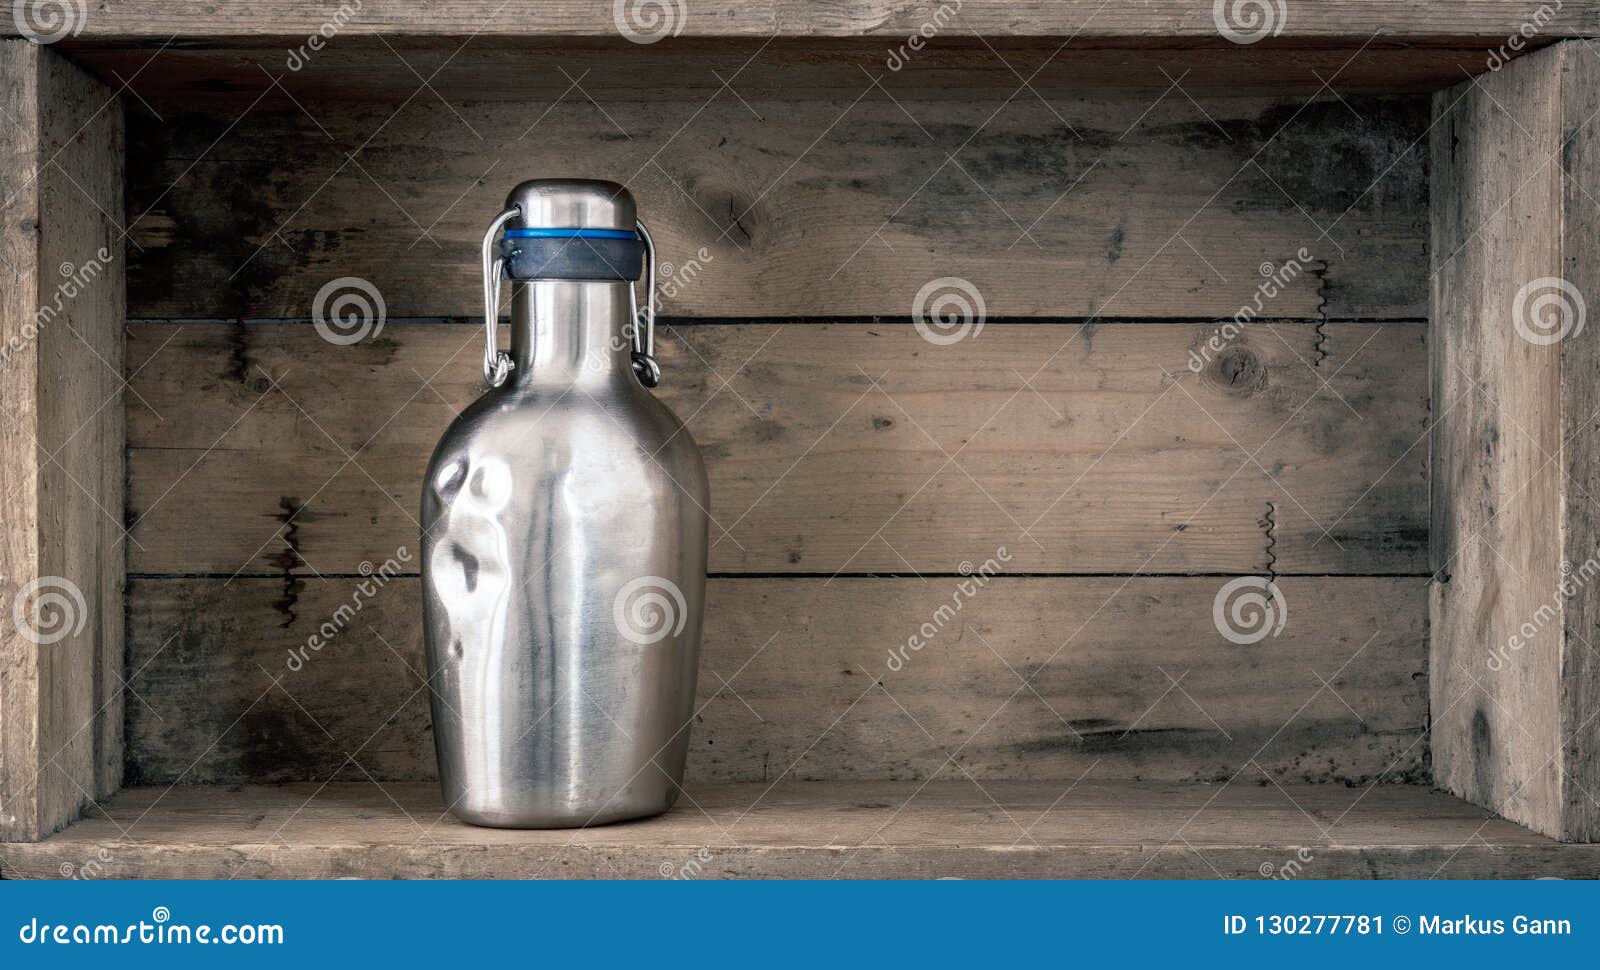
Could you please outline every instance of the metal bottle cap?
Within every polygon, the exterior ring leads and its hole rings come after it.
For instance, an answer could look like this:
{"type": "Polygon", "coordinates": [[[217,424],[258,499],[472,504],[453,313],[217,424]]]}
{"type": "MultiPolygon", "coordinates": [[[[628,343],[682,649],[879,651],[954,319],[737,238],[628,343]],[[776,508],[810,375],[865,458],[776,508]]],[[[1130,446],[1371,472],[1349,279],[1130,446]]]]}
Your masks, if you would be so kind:
{"type": "Polygon", "coordinates": [[[536,179],[520,183],[508,194],[506,206],[520,209],[520,215],[508,228],[594,228],[633,232],[638,224],[634,198],[622,185],[608,181],[573,179],[536,179]]]}

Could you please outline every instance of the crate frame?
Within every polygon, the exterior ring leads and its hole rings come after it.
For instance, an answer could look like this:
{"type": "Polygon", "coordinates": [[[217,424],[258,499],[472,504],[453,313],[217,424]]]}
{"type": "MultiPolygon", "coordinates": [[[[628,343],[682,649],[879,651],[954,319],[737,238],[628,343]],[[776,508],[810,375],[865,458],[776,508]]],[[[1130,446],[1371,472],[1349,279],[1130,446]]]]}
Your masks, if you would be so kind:
{"type": "MultiPolygon", "coordinates": [[[[1540,50],[1495,59],[1508,38],[1526,37],[1520,4],[1477,4],[1468,24],[1419,4],[1294,3],[1286,8],[1292,30],[1263,49],[1266,60],[1296,57],[1296,44],[1356,51],[1362,33],[1348,22],[1356,10],[1392,43],[1472,51],[1474,78],[1406,79],[1433,90],[1430,392],[1439,412],[1432,431],[1431,736],[1437,784],[1455,796],[1560,842],[1600,841],[1600,669],[1583,631],[1600,628],[1600,592],[1582,586],[1557,604],[1561,634],[1505,657],[1515,689],[1491,693],[1480,681],[1486,643],[1503,642],[1561,586],[1564,565],[1590,560],[1600,538],[1600,513],[1589,494],[1600,485],[1600,451],[1583,441],[1600,402],[1594,334],[1542,344],[1519,338],[1504,323],[1528,280],[1564,279],[1581,293],[1600,293],[1600,189],[1600,144],[1582,126],[1600,107],[1600,64],[1586,37],[1600,21],[1592,4],[1576,4],[1539,29],[1540,50]],[[1514,549],[1518,576],[1495,569],[1501,546],[1514,549]],[[1525,490],[1534,495],[1503,520],[1498,512],[1525,490]],[[1519,201],[1515,220],[1505,214],[1507,185],[1519,201]],[[1534,447],[1492,447],[1519,434],[1534,447]]],[[[125,433],[120,410],[125,279],[121,220],[125,160],[118,90],[76,66],[74,48],[0,39],[8,125],[0,140],[7,190],[0,248],[20,285],[0,307],[0,337],[16,345],[0,375],[11,413],[0,446],[0,596],[7,603],[57,576],[75,576],[91,607],[84,628],[54,643],[37,644],[8,623],[0,630],[0,841],[42,846],[121,788],[124,703],[122,494],[125,433]],[[91,298],[70,301],[41,328],[37,308],[54,304],[69,254],[107,250],[91,298]],[[71,442],[69,450],[43,448],[45,441],[71,442]]],[[[185,31],[198,38],[264,32],[287,39],[315,33],[321,20],[292,3],[218,4],[202,25],[179,26],[177,3],[112,4],[75,43],[122,44],[185,31]]],[[[787,38],[900,36],[916,18],[888,9],[874,26],[821,20],[790,2],[715,4],[721,15],[695,18],[719,36],[760,37],[772,22],[792,24],[787,38]]],[[[1153,4],[1129,19],[1097,28],[1101,42],[1128,49],[1206,48],[1217,43],[1214,24],[1197,22],[1187,4],[1153,4]]],[[[1071,3],[1045,10],[1034,4],[973,4],[972,34],[1067,37],[1090,5],[1071,3]]],[[[489,32],[509,39],[601,37],[614,28],[577,4],[550,12],[493,20],[489,32]]],[[[436,13],[376,3],[372,29],[423,39],[448,36],[436,13]]],[[[1587,871],[1595,856],[1585,852],[1560,862],[1587,871]]]]}

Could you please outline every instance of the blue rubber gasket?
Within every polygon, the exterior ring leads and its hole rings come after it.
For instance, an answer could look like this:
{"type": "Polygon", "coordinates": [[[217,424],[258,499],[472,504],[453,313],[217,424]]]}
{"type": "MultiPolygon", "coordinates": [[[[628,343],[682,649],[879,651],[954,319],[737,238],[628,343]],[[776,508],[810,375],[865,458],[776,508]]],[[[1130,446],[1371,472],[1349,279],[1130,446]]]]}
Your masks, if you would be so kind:
{"type": "Polygon", "coordinates": [[[549,227],[533,227],[531,228],[513,228],[505,230],[504,237],[510,239],[620,239],[633,240],[638,238],[637,232],[630,230],[584,227],[571,228],[549,227]]]}

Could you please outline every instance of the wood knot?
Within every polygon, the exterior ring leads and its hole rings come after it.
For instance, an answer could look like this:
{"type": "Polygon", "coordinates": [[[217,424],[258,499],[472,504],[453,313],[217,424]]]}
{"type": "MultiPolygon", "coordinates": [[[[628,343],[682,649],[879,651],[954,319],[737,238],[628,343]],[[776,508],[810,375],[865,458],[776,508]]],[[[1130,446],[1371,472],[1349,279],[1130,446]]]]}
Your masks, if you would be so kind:
{"type": "Polygon", "coordinates": [[[1265,386],[1267,374],[1265,365],[1253,351],[1245,347],[1231,346],[1219,353],[1204,373],[1207,382],[1228,394],[1240,397],[1251,396],[1265,386]]]}

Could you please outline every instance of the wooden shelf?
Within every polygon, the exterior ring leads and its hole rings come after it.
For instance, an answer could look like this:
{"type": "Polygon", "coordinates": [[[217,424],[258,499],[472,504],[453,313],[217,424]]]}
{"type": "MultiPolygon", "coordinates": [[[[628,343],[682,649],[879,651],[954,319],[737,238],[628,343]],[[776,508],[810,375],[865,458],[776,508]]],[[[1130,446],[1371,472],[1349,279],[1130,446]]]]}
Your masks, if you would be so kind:
{"type": "Polygon", "coordinates": [[[1135,783],[973,781],[746,784],[695,786],[672,813],[657,819],[578,831],[513,831],[469,827],[445,814],[436,785],[416,782],[125,790],[106,803],[105,810],[40,843],[5,846],[0,870],[5,878],[56,878],[72,874],[105,878],[615,878],[619,877],[896,878],[1260,878],[1287,865],[1297,878],[1408,877],[1472,878],[1591,877],[1600,875],[1600,845],[1558,844],[1447,795],[1421,787],[1278,786],[1241,780],[1218,786],[1135,783]]]}

